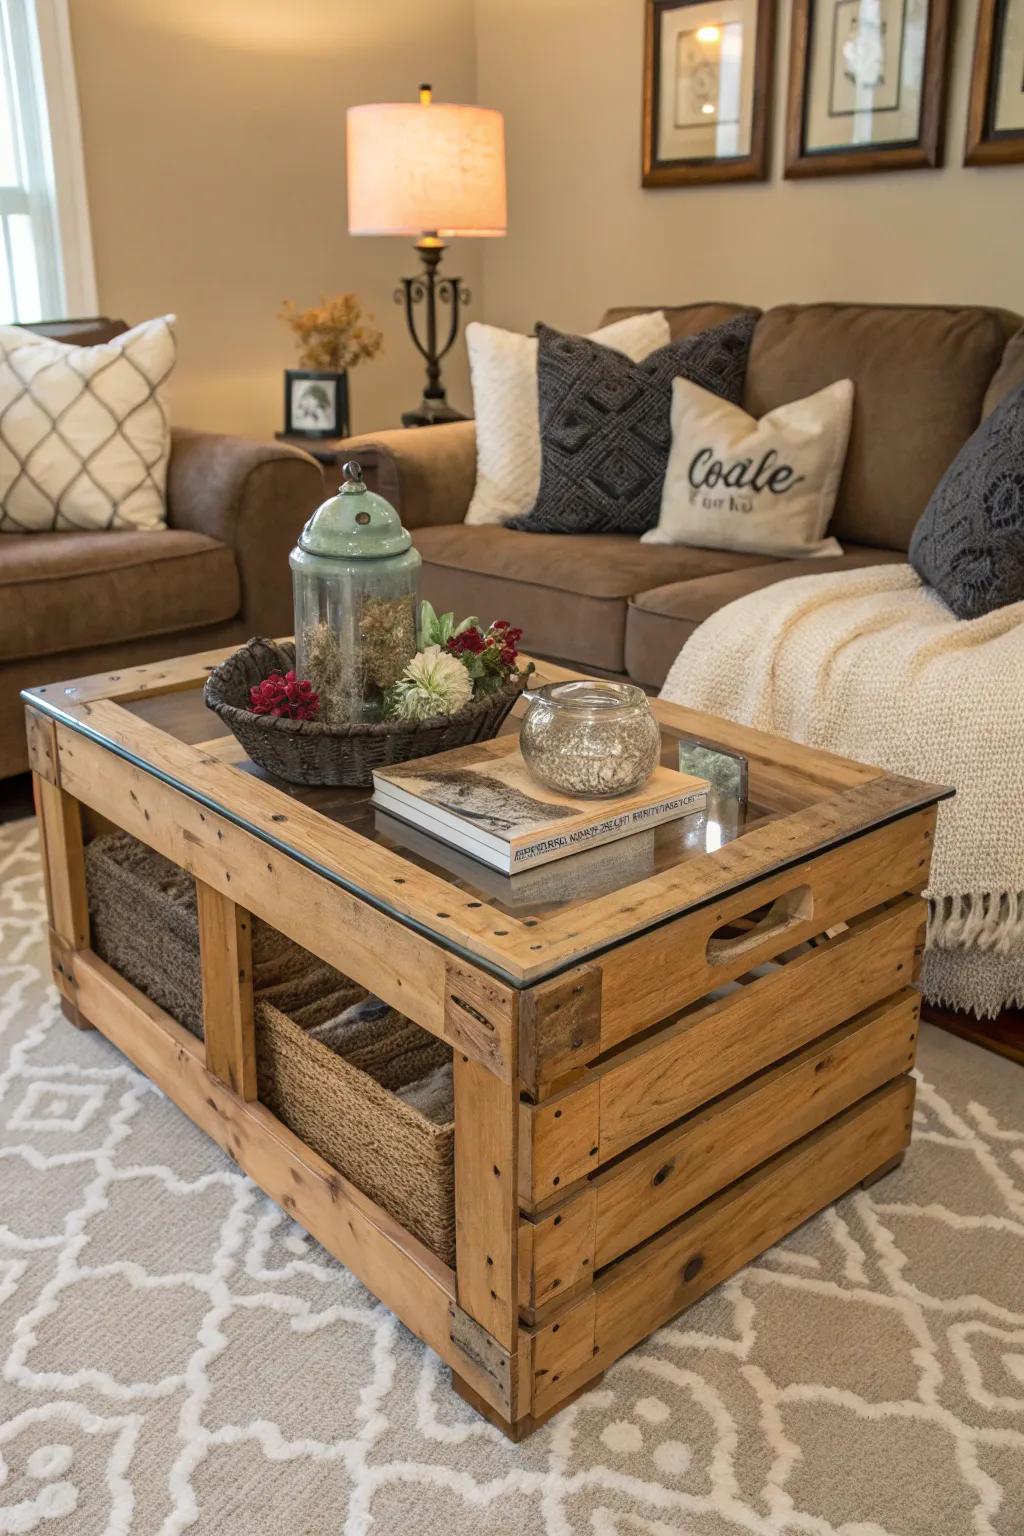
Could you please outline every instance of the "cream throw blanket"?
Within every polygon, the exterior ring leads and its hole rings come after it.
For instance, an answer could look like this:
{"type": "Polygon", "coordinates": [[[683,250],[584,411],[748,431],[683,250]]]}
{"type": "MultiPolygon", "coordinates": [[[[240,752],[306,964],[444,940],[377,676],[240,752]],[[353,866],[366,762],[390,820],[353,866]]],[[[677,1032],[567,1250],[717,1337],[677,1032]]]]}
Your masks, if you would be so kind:
{"type": "Polygon", "coordinates": [[[661,697],[906,775],[956,787],[956,797],[941,806],[930,883],[928,941],[923,987],[931,1000],[989,1015],[1024,999],[1024,603],[1007,606],[979,620],[958,621],[909,566],[899,564],[790,579],[739,599],[712,616],[690,637],[668,675],[661,697]]]}

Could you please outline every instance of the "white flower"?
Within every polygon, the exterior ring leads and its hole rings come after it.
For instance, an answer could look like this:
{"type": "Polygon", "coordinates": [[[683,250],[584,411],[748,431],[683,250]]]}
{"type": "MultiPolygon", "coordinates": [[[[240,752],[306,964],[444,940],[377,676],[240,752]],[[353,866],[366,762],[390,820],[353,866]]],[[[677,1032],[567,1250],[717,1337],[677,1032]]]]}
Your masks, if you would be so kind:
{"type": "Polygon", "coordinates": [[[421,720],[454,714],[470,701],[473,691],[473,682],[466,668],[458,659],[444,651],[437,645],[431,645],[416,655],[408,664],[394,689],[393,713],[401,719],[421,720]]]}

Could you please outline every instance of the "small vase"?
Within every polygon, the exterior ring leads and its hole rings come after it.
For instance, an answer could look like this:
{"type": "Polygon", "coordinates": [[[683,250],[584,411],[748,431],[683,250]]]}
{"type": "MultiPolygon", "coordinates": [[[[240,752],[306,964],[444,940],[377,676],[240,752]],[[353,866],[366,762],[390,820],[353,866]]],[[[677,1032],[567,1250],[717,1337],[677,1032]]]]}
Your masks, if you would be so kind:
{"type": "Polygon", "coordinates": [[[660,758],[660,730],[644,691],[634,685],[596,680],[582,680],[548,685],[532,694],[522,727],[520,741],[522,754],[532,775],[552,790],[576,798],[601,798],[635,793],[651,776],[660,758]]]}

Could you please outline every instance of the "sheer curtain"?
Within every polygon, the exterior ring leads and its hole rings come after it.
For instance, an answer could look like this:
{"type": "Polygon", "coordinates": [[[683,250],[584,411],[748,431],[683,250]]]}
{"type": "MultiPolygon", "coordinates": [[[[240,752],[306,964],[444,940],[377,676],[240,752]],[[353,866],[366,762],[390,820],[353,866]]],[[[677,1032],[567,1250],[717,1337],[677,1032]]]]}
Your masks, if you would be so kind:
{"type": "Polygon", "coordinates": [[[0,322],[23,322],[95,314],[97,306],[76,92],[66,0],[0,0],[0,322]]]}

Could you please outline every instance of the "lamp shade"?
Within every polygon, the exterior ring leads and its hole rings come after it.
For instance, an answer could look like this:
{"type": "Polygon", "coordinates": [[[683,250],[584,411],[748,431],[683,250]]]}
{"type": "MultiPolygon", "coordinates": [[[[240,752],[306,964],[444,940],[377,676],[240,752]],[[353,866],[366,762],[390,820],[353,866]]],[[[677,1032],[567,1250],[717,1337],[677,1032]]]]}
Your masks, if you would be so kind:
{"type": "Polygon", "coordinates": [[[507,223],[503,117],[499,111],[468,105],[437,103],[428,100],[417,103],[385,103],[351,107],[347,114],[347,175],[349,232],[355,235],[503,236],[507,223]]]}

